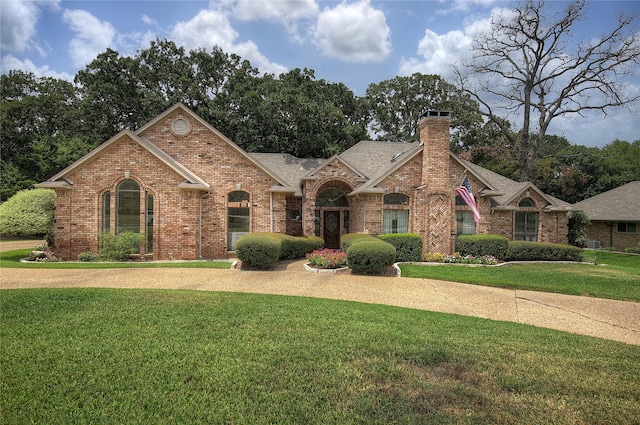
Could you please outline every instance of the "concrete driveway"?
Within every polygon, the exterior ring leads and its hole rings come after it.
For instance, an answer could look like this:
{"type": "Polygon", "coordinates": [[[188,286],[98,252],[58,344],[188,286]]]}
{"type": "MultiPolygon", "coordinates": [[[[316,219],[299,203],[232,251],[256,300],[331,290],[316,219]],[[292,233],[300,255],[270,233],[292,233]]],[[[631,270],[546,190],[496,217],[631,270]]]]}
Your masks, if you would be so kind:
{"type": "Polygon", "coordinates": [[[113,269],[81,270],[21,269],[5,268],[0,270],[0,289],[23,288],[95,287],[122,288],[173,289],[273,294],[354,301],[457,314],[531,325],[640,345],[640,303],[521,290],[496,288],[426,279],[359,276],[347,274],[313,273],[306,270],[303,261],[283,262],[274,271],[260,271],[204,269],[113,269]]]}

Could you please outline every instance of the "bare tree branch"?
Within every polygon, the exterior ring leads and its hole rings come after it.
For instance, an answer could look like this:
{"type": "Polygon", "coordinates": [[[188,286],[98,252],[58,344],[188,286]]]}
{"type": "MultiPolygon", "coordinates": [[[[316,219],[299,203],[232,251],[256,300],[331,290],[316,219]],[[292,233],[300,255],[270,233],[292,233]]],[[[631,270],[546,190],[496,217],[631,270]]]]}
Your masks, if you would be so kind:
{"type": "Polygon", "coordinates": [[[598,38],[580,42],[572,51],[568,46],[572,38],[572,30],[584,17],[585,0],[574,0],[554,17],[543,0],[526,0],[510,14],[503,14],[493,17],[490,31],[476,35],[473,42],[471,56],[454,69],[458,86],[480,104],[480,113],[498,125],[514,146],[521,170],[521,181],[529,180],[536,151],[542,146],[546,132],[553,119],[573,114],[585,117],[586,111],[600,111],[606,115],[609,109],[615,107],[630,107],[640,100],[640,90],[629,83],[629,78],[637,76],[640,63],[640,33],[634,26],[638,15],[618,15],[616,27],[598,38]],[[499,113],[518,116],[517,137],[509,125],[505,125],[499,113]]]}

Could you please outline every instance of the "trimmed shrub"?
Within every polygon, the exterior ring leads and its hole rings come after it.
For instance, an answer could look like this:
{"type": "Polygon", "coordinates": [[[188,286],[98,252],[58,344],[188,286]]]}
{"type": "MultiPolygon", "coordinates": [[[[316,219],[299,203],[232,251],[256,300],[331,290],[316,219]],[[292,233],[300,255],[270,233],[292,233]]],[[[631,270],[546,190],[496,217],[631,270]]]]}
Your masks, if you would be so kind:
{"type": "Polygon", "coordinates": [[[352,243],[346,251],[347,257],[347,265],[351,268],[354,273],[363,274],[377,274],[382,272],[392,265],[395,261],[396,255],[396,250],[394,246],[370,235],[368,240],[360,240],[356,243],[352,243]]]}
{"type": "Polygon", "coordinates": [[[507,254],[509,246],[509,242],[507,238],[503,236],[492,234],[478,234],[474,235],[459,235],[456,239],[456,251],[462,256],[466,256],[481,257],[487,255],[500,259],[504,259],[507,254]]]}
{"type": "Polygon", "coordinates": [[[0,205],[0,234],[4,235],[19,236],[42,236],[46,235],[52,231],[53,227],[55,191],[50,189],[30,189],[20,191],[0,205]]]}
{"type": "Polygon", "coordinates": [[[83,252],[78,255],[78,260],[82,262],[92,262],[96,260],[97,259],[96,255],[91,252],[86,251],[88,252],[83,252]]]}
{"type": "Polygon", "coordinates": [[[287,260],[304,258],[306,254],[315,250],[322,249],[324,246],[324,240],[321,238],[316,236],[302,237],[291,236],[282,234],[276,234],[280,238],[281,244],[281,249],[280,260],[287,260]]]}
{"type": "Polygon", "coordinates": [[[509,241],[508,245],[509,247],[506,258],[507,261],[582,261],[582,249],[569,245],[548,243],[521,241],[509,241]]]}
{"type": "Polygon", "coordinates": [[[236,243],[236,256],[247,266],[253,268],[266,270],[272,268],[280,258],[281,252],[281,239],[273,233],[252,233],[240,237],[236,243]]]}
{"type": "Polygon", "coordinates": [[[340,240],[342,250],[346,251],[349,247],[356,243],[372,239],[375,239],[375,237],[370,235],[357,233],[348,233],[350,234],[345,234],[341,236],[341,242],[340,240]]]}
{"type": "Polygon", "coordinates": [[[241,236],[236,244],[236,256],[245,264],[250,267],[260,269],[269,269],[273,267],[278,260],[287,260],[304,258],[306,254],[315,250],[323,248],[325,242],[322,238],[314,236],[306,237],[297,237],[278,233],[264,232],[259,232],[241,236]]]}
{"type": "Polygon", "coordinates": [[[423,241],[420,235],[409,233],[399,233],[395,234],[383,234],[378,236],[378,238],[394,246],[396,250],[396,262],[418,262],[421,260],[423,241]]]}
{"type": "Polygon", "coordinates": [[[126,231],[116,235],[109,233],[103,233],[101,237],[102,241],[102,248],[100,251],[99,256],[103,259],[109,261],[122,261],[128,259],[130,255],[138,253],[140,245],[143,240],[143,235],[129,231],[126,231]]]}

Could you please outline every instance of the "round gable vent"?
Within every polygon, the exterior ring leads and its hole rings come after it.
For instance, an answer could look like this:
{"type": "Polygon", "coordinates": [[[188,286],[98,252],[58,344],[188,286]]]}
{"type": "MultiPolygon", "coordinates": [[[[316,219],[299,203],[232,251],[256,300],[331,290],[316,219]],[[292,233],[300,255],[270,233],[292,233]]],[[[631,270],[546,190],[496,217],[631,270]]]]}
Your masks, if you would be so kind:
{"type": "Polygon", "coordinates": [[[187,120],[186,120],[182,118],[179,118],[174,121],[173,122],[172,126],[172,130],[176,135],[180,135],[180,136],[184,135],[188,133],[190,129],[190,125],[187,120]]]}

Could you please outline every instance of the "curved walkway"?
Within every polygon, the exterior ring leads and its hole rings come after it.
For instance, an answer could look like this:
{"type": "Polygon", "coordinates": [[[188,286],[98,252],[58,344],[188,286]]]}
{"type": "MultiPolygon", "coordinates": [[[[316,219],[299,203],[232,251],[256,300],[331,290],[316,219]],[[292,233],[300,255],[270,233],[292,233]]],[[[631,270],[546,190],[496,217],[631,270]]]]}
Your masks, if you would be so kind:
{"type": "Polygon", "coordinates": [[[347,274],[311,273],[304,268],[304,261],[284,262],[274,271],[160,268],[156,269],[100,269],[94,270],[74,269],[68,270],[7,268],[0,270],[0,289],[22,288],[87,287],[169,289],[239,292],[297,296],[344,300],[387,305],[457,314],[526,324],[608,339],[640,346],[640,303],[521,290],[496,288],[427,279],[361,276],[347,274]]]}

